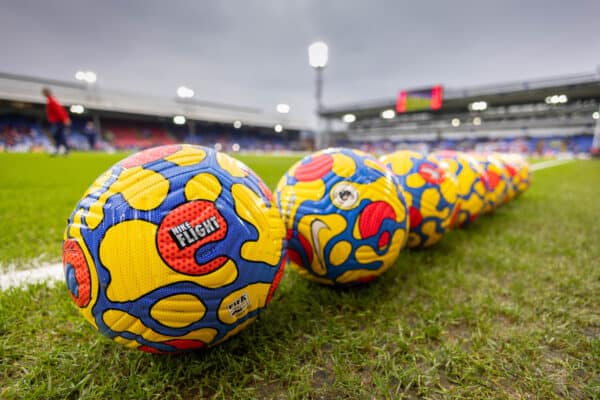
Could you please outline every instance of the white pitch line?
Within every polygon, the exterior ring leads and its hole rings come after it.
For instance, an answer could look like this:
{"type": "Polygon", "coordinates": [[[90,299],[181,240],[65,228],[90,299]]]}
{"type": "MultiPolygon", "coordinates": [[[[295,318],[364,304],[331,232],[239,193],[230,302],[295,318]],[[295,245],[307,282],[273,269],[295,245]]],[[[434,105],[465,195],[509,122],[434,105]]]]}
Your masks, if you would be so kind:
{"type": "Polygon", "coordinates": [[[574,161],[573,159],[563,159],[561,160],[550,160],[537,163],[531,165],[530,169],[532,170],[530,171],[535,171],[553,167],[574,161]]]}
{"type": "Polygon", "coordinates": [[[5,290],[11,287],[21,286],[41,282],[51,282],[64,279],[63,264],[58,263],[42,266],[42,267],[26,270],[10,271],[0,275],[0,290],[5,290]]]}

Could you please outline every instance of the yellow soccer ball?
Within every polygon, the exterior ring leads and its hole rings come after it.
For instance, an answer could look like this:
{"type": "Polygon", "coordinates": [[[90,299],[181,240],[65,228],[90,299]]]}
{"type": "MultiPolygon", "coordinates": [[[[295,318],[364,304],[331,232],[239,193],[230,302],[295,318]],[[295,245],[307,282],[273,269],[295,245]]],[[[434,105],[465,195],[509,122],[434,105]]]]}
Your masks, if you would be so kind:
{"type": "Polygon", "coordinates": [[[407,246],[413,248],[420,247],[427,247],[437,243],[452,226],[459,210],[458,183],[453,174],[442,168],[435,159],[426,157],[415,151],[402,150],[380,157],[380,161],[386,165],[398,177],[409,206],[410,226],[410,233],[407,246]]]}
{"type": "Polygon", "coordinates": [[[487,191],[485,204],[483,212],[487,214],[492,212],[503,204],[504,204],[508,191],[508,185],[509,179],[503,163],[496,153],[471,153],[472,156],[481,163],[485,173],[485,182],[487,191]]]}
{"type": "Polygon", "coordinates": [[[124,346],[152,353],[167,353],[193,350],[220,343],[248,326],[269,303],[283,273],[285,230],[279,212],[267,187],[248,167],[227,155],[199,146],[173,145],[154,148],[135,154],[116,164],[98,178],[79,201],[69,219],[63,247],[63,262],[68,289],[81,314],[100,332],[124,346]]]}
{"type": "Polygon", "coordinates": [[[354,150],[338,148],[325,150],[307,156],[289,169],[279,182],[276,193],[277,201],[287,229],[287,246],[292,268],[308,279],[329,285],[346,286],[368,282],[385,272],[393,265],[407,240],[409,225],[406,203],[397,178],[373,156],[354,150]]]}
{"type": "Polygon", "coordinates": [[[458,185],[459,202],[455,226],[460,227],[464,227],[470,224],[476,220],[482,212],[485,205],[486,188],[484,171],[479,162],[472,157],[463,152],[451,151],[439,151],[430,154],[429,158],[438,162],[440,166],[451,174],[456,178],[458,185]]]}

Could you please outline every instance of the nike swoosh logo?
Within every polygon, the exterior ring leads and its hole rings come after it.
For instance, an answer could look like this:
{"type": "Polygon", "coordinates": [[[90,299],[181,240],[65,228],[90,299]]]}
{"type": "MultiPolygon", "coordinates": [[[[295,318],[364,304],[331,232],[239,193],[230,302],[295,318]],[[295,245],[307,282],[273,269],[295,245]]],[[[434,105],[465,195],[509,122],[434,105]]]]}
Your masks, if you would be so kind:
{"type": "Polygon", "coordinates": [[[319,275],[326,275],[327,269],[324,260],[324,256],[321,248],[318,233],[323,229],[330,229],[328,225],[321,220],[315,219],[310,225],[312,244],[314,249],[317,256],[318,264],[320,268],[319,270],[314,270],[315,273],[319,275]]]}

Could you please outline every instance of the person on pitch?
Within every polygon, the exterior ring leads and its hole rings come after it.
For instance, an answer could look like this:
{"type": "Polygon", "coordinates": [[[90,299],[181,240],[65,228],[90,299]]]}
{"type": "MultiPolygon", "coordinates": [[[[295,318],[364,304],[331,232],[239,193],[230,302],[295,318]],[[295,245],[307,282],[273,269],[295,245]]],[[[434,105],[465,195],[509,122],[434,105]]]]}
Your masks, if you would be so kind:
{"type": "Polygon", "coordinates": [[[67,112],[63,107],[53,96],[49,88],[42,88],[42,94],[46,97],[47,101],[46,110],[47,120],[50,125],[50,129],[54,139],[56,148],[55,154],[59,154],[62,145],[64,148],[64,154],[68,155],[69,149],[66,139],[65,128],[71,126],[71,121],[67,112]]]}

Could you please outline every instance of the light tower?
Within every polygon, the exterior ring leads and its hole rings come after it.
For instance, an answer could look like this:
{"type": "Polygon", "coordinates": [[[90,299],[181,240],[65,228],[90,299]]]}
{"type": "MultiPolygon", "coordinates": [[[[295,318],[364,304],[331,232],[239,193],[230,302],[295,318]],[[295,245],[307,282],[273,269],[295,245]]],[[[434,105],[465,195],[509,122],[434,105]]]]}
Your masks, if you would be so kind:
{"type": "MultiPolygon", "coordinates": [[[[96,84],[97,80],[97,73],[91,70],[78,70],[75,74],[75,79],[83,83],[84,87],[83,92],[86,106],[97,106],[100,99],[98,88],[96,84]]],[[[93,122],[97,131],[102,132],[100,116],[97,111],[92,111],[91,114],[93,122]]],[[[82,114],[85,110],[85,106],[77,104],[69,110],[76,114],[82,114]]]]}
{"type": "Polygon", "coordinates": [[[183,115],[175,115],[173,118],[173,123],[177,125],[186,125],[187,123],[188,132],[195,136],[195,122],[192,120],[185,117],[186,114],[189,117],[192,113],[192,105],[188,102],[194,97],[195,93],[194,90],[184,85],[181,85],[176,89],[177,97],[182,103],[183,115]]]}
{"type": "MultiPolygon", "coordinates": [[[[315,93],[317,118],[320,118],[320,114],[322,110],[322,93],[323,81],[322,76],[324,68],[327,66],[328,58],[328,48],[327,44],[321,41],[318,41],[311,44],[308,49],[309,61],[309,65],[314,68],[316,73],[315,88],[315,93]]],[[[318,128],[316,133],[316,146],[318,150],[323,146],[323,132],[318,128]]]]}

